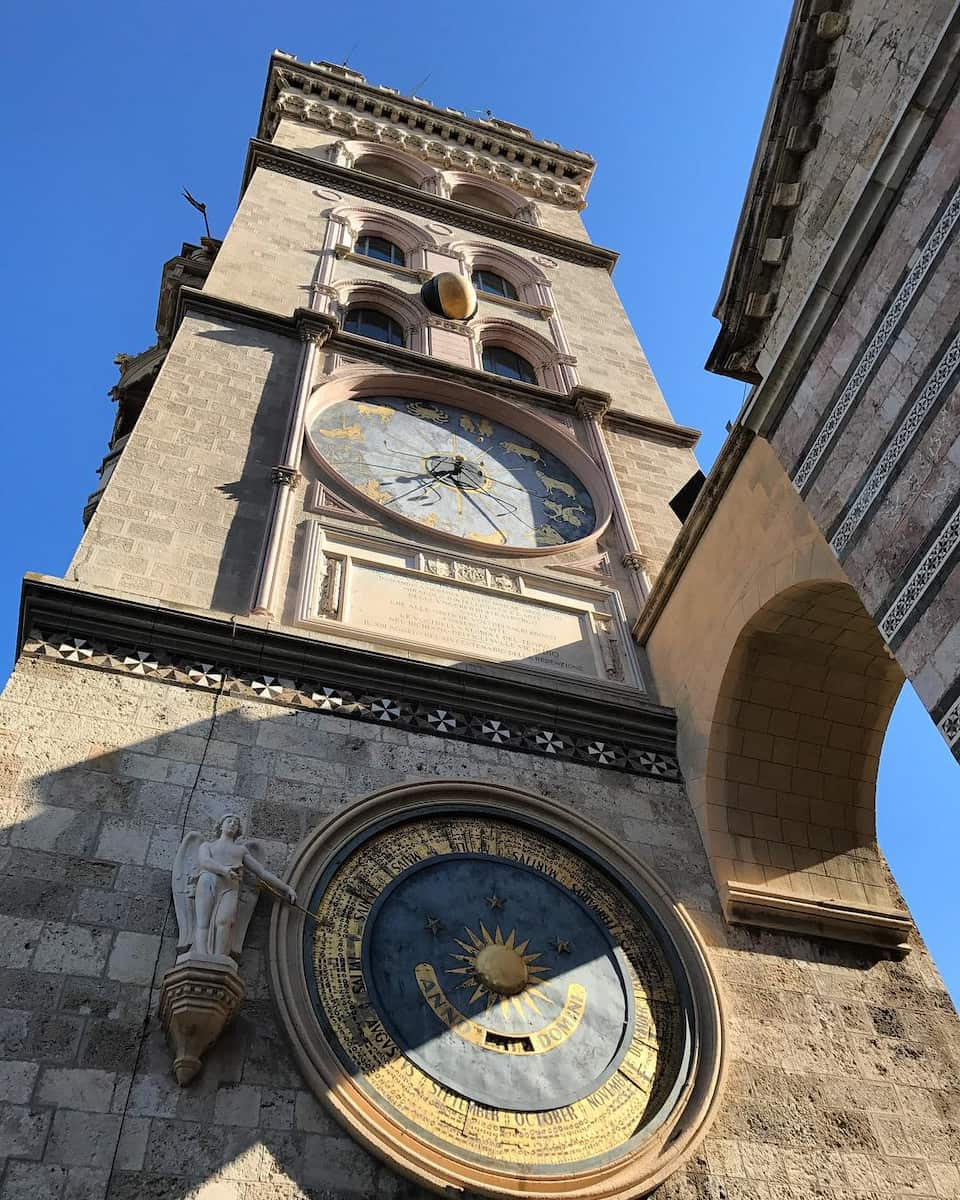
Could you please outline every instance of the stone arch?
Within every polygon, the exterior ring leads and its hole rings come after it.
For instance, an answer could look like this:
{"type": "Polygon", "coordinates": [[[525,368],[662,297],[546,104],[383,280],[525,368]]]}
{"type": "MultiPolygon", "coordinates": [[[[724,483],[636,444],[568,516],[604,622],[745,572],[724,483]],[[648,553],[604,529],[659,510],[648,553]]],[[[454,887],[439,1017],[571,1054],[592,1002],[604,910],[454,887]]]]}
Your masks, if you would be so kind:
{"type": "Polygon", "coordinates": [[[503,184],[474,174],[446,170],[444,178],[452,200],[486,211],[530,224],[538,224],[535,207],[529,200],[503,184]]]}
{"type": "Polygon", "coordinates": [[[501,275],[514,286],[522,302],[534,306],[553,307],[550,281],[542,270],[524,257],[505,248],[481,242],[455,242],[446,247],[449,252],[458,256],[463,260],[466,272],[470,274],[477,269],[489,269],[501,275]]]}
{"type": "Polygon", "coordinates": [[[736,637],[720,682],[707,749],[704,797],[705,837],[728,917],[747,922],[893,946],[900,945],[910,924],[896,914],[901,905],[876,843],[875,788],[881,742],[904,677],[852,586],[841,579],[799,581],[769,597],[757,595],[759,605],[736,637]]]}
{"type": "Polygon", "coordinates": [[[351,307],[358,306],[375,308],[385,313],[398,322],[404,331],[406,348],[423,353],[424,345],[423,333],[426,315],[422,307],[409,295],[381,280],[365,279],[361,280],[345,280],[335,285],[337,297],[338,318],[342,321],[351,307]]]}
{"type": "Polygon", "coordinates": [[[539,385],[554,391],[568,390],[561,360],[562,354],[553,342],[516,322],[502,319],[487,319],[478,325],[476,334],[481,356],[485,345],[495,345],[507,347],[528,360],[535,370],[539,385]]]}
{"type": "Polygon", "coordinates": [[[351,236],[351,247],[362,234],[370,234],[383,237],[399,246],[406,258],[405,265],[415,270],[423,269],[426,251],[436,248],[437,241],[429,231],[413,222],[391,212],[370,207],[344,206],[332,210],[331,217],[348,228],[351,236]]]}
{"type": "Polygon", "coordinates": [[[415,158],[392,147],[378,143],[351,141],[344,145],[355,169],[385,179],[422,190],[434,181],[437,174],[435,169],[426,165],[415,158]]]}
{"type": "Polygon", "coordinates": [[[912,928],[878,849],[875,836],[875,783],[881,741],[903,677],[831,550],[764,438],[745,438],[732,462],[719,464],[725,476],[722,490],[707,498],[710,513],[675,575],[665,568],[669,598],[636,623],[637,636],[646,649],[660,699],[677,710],[679,756],[690,800],[698,820],[726,917],[733,921],[896,948],[903,946],[912,928]]]}

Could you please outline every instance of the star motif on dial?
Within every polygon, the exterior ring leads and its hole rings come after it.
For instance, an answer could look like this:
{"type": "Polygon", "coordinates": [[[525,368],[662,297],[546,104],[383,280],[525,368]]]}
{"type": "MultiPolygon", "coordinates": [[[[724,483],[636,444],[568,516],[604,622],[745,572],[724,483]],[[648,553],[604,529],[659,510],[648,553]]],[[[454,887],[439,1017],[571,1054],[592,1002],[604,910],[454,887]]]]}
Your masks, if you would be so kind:
{"type": "Polygon", "coordinates": [[[494,893],[486,897],[485,896],[485,901],[490,909],[499,909],[504,906],[505,900],[494,893]]]}
{"type": "Polygon", "coordinates": [[[435,916],[428,915],[425,922],[424,928],[428,930],[433,936],[437,936],[442,932],[444,927],[442,922],[435,916]]]}
{"type": "Polygon", "coordinates": [[[554,937],[549,944],[558,954],[564,953],[568,954],[572,952],[572,942],[567,939],[562,939],[558,937],[554,937]]]}
{"type": "Polygon", "coordinates": [[[366,399],[339,401],[321,410],[309,424],[310,442],[317,454],[355,490],[388,513],[418,522],[432,529],[489,545],[539,548],[560,547],[580,540],[595,530],[597,518],[591,493],[566,463],[531,437],[498,422],[440,402],[386,396],[366,399]]]}

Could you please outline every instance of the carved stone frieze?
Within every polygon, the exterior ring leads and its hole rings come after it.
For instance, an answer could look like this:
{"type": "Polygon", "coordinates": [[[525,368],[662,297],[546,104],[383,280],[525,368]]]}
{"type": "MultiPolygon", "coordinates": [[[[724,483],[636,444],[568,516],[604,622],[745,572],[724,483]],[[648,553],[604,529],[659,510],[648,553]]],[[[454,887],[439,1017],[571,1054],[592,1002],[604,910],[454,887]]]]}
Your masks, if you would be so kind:
{"type": "MultiPolygon", "coordinates": [[[[375,120],[359,114],[344,111],[332,103],[305,96],[300,91],[280,90],[273,106],[274,119],[286,118],[334,131],[349,138],[392,146],[431,165],[497,179],[524,194],[558,205],[580,209],[584,206],[584,188],[581,184],[556,178],[554,174],[549,174],[497,158],[497,139],[488,137],[482,138],[485,149],[467,148],[458,144],[450,144],[436,137],[426,138],[414,131],[401,128],[387,120],[375,120]]],[[[330,161],[349,166],[349,154],[341,137],[334,145],[330,161]]],[[[589,179],[589,171],[584,171],[585,181],[589,179]]]]}

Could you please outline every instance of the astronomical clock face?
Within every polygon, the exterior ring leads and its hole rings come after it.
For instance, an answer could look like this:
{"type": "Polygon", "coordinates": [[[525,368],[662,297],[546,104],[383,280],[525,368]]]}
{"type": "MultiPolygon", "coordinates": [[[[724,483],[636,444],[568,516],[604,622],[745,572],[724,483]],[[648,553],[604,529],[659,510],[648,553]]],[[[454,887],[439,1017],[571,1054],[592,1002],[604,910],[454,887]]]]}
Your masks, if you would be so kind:
{"type": "Polygon", "coordinates": [[[315,451],[349,484],[386,511],[416,521],[432,529],[488,545],[531,548],[560,547],[588,536],[597,524],[593,501],[587,488],[557,456],[533,440],[493,420],[440,402],[384,396],[341,401],[323,409],[308,426],[315,451]]]}
{"type": "Polygon", "coordinates": [[[320,878],[308,903],[317,920],[303,922],[303,969],[317,1030],[376,1112],[444,1160],[527,1178],[570,1177],[611,1161],[649,1139],[674,1108],[690,1068],[690,1020],[673,953],[643,900],[609,875],[584,849],[535,825],[493,813],[454,810],[400,818],[352,841],[320,878]]]}

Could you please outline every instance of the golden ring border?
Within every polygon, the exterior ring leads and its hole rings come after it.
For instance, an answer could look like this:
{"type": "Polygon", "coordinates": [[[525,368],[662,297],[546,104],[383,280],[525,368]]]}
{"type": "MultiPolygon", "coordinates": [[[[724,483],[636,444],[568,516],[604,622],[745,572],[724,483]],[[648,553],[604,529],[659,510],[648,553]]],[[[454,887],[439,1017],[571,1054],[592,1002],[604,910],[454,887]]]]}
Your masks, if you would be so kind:
{"type": "Polygon", "coordinates": [[[706,1133],[718,1107],[725,1070],[724,1020],[719,991],[702,942],[683,906],[675,903],[660,880],[604,831],[563,806],[508,786],[458,780],[442,780],[384,788],[320,824],[296,849],[286,879],[301,894],[310,894],[325,868],[345,846],[385,820],[421,814],[425,806],[482,807],[506,818],[526,818],[582,843],[634,886],[663,924],[684,969],[694,1011],[694,1043],[689,1077],[668,1118],[645,1143],[597,1166],[545,1176],[506,1170],[461,1159],[423,1139],[379,1107],[348,1073],[319,1030],[302,969],[303,916],[287,905],[273,908],[267,957],[271,990],[296,1059],[311,1090],[347,1132],[392,1169],[439,1193],[461,1188],[490,1198],[517,1200],[638,1200],[669,1177],[689,1158],[706,1133]]]}

